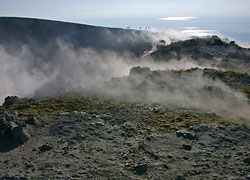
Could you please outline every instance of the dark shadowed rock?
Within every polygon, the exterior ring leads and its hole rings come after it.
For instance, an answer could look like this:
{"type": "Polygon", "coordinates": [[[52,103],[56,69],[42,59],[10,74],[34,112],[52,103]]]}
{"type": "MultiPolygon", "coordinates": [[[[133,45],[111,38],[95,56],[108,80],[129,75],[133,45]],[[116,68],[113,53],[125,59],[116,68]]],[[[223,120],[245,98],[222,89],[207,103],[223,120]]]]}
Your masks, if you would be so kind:
{"type": "Polygon", "coordinates": [[[5,119],[7,118],[3,117],[1,118],[0,119],[0,130],[7,130],[5,129],[9,128],[9,122],[5,119]]]}
{"type": "Polygon", "coordinates": [[[13,115],[13,114],[9,112],[5,112],[4,115],[5,120],[11,122],[9,121],[13,121],[15,119],[15,115],[13,115]]]}
{"type": "Polygon", "coordinates": [[[17,125],[14,123],[12,123],[10,131],[12,139],[14,142],[22,144],[26,142],[27,142],[30,137],[30,136],[24,129],[21,125],[17,125]]]}
{"type": "Polygon", "coordinates": [[[197,140],[198,139],[197,136],[196,136],[193,134],[187,131],[186,131],[178,130],[180,131],[176,131],[177,138],[178,137],[183,137],[184,139],[193,140],[197,140]]]}
{"type": "Polygon", "coordinates": [[[147,172],[148,165],[145,163],[137,165],[134,169],[136,173],[136,174],[141,175],[147,172]]]}
{"type": "Polygon", "coordinates": [[[243,162],[247,164],[248,165],[250,165],[250,157],[248,157],[244,159],[243,162]]]}
{"type": "Polygon", "coordinates": [[[179,180],[185,180],[184,176],[178,176],[174,179],[179,180]]]}
{"type": "Polygon", "coordinates": [[[3,106],[7,107],[12,105],[15,104],[19,103],[20,102],[20,98],[16,96],[10,96],[6,97],[4,102],[3,105],[3,106]]]}
{"type": "Polygon", "coordinates": [[[104,122],[100,121],[98,122],[96,122],[96,126],[100,127],[105,126],[104,122]]]}
{"type": "Polygon", "coordinates": [[[230,41],[230,45],[235,45],[235,41],[230,41]]]}
{"type": "Polygon", "coordinates": [[[47,152],[45,151],[49,151],[54,148],[52,146],[48,144],[44,144],[43,146],[39,147],[40,151],[40,153],[47,152]]]}
{"type": "Polygon", "coordinates": [[[32,125],[35,126],[40,126],[41,124],[37,118],[33,116],[29,118],[28,118],[26,122],[26,124],[32,125]]]}
{"type": "Polygon", "coordinates": [[[221,40],[218,36],[212,36],[209,40],[207,44],[209,45],[213,45],[218,46],[226,45],[226,43],[221,40]]]}
{"type": "Polygon", "coordinates": [[[184,150],[190,151],[192,148],[192,147],[193,146],[184,144],[183,146],[184,150]]]}

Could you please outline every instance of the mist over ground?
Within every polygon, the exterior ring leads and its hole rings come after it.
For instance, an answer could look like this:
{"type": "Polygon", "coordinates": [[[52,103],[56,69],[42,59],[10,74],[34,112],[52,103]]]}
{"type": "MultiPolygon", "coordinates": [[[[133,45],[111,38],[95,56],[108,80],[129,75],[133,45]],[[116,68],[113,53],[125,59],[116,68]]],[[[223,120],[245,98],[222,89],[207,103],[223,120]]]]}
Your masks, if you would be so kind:
{"type": "Polygon", "coordinates": [[[23,46],[20,56],[8,54],[2,46],[0,52],[1,58],[0,82],[5,86],[1,86],[0,92],[1,102],[7,96],[32,97],[39,98],[57,95],[72,91],[81,88],[83,96],[91,92],[92,95],[98,95],[110,97],[115,97],[119,99],[131,101],[152,102],[164,103],[181,106],[201,108],[210,110],[214,112],[225,110],[244,118],[250,117],[249,111],[249,107],[246,96],[239,92],[233,90],[222,82],[218,80],[213,80],[207,77],[204,77],[202,72],[196,72],[177,75],[169,70],[184,70],[196,67],[205,68],[212,67],[208,65],[201,67],[194,61],[188,58],[180,60],[171,60],[167,62],[157,62],[150,58],[139,58],[129,53],[122,54],[112,51],[106,51],[98,52],[90,48],[75,49],[69,44],[58,40],[58,49],[53,57],[51,61],[40,59],[33,54],[28,46],[23,46]],[[150,67],[153,70],[168,70],[155,82],[154,77],[148,79],[143,76],[128,76],[131,68],[136,66],[150,67]],[[218,88],[219,94],[205,90],[209,87],[218,88]],[[109,82],[112,78],[118,78],[118,82],[114,79],[110,82],[110,86],[106,86],[105,82],[109,82]],[[167,86],[166,90],[161,86],[167,86]]]}
{"type": "Polygon", "coordinates": [[[80,87],[85,88],[104,81],[107,81],[114,77],[121,77],[129,74],[130,67],[131,68],[138,65],[151,67],[151,69],[164,69],[168,68],[173,69],[184,69],[196,67],[196,63],[186,60],[178,62],[174,60],[167,63],[162,62],[156,63],[151,58],[144,61],[130,53],[125,53],[121,54],[113,51],[107,51],[97,52],[96,50],[89,48],[74,49],[73,46],[62,41],[58,41],[58,48],[54,54],[49,60],[38,57],[31,51],[29,46],[23,45],[19,51],[19,53],[8,53],[3,46],[0,46],[0,59],[1,63],[0,72],[1,73],[0,80],[1,84],[2,84],[0,92],[1,102],[7,95],[17,95],[21,97],[32,97],[39,90],[38,96],[44,96],[53,95],[59,92],[63,92],[69,90],[80,87]]]}

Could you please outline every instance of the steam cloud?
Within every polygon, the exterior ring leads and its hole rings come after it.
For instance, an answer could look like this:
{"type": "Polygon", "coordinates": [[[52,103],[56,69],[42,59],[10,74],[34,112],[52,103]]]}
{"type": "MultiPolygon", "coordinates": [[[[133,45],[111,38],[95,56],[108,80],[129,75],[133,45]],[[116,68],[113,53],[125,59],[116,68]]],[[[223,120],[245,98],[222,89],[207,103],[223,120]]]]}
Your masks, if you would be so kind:
{"type": "Polygon", "coordinates": [[[101,82],[109,80],[113,77],[121,77],[129,74],[130,67],[131,68],[138,65],[151,67],[152,70],[161,69],[186,69],[198,66],[197,63],[184,59],[180,61],[174,60],[167,62],[169,63],[160,62],[156,63],[152,59],[148,58],[142,60],[128,53],[126,54],[121,54],[110,51],[106,51],[98,52],[92,49],[84,48],[75,50],[72,46],[61,41],[57,41],[58,47],[59,47],[51,59],[44,59],[35,55],[32,52],[28,46],[23,45],[17,53],[8,53],[3,46],[0,46],[0,64],[1,62],[0,71],[0,80],[1,84],[0,91],[0,98],[2,103],[5,96],[16,95],[22,97],[42,96],[53,95],[61,91],[70,90],[78,87],[85,88],[101,82]]]}
{"type": "MultiPolygon", "coordinates": [[[[135,102],[140,101],[154,103],[163,103],[171,106],[188,107],[202,109],[208,112],[218,113],[231,119],[233,117],[241,117],[250,120],[249,104],[248,104],[246,96],[240,92],[233,90],[222,82],[218,80],[214,80],[208,77],[204,76],[202,71],[198,70],[191,72],[186,72],[180,73],[168,70],[166,71],[158,71],[154,72],[150,71],[140,74],[133,73],[129,76],[121,78],[116,78],[106,84],[105,88],[98,88],[103,90],[103,95],[112,97],[116,96],[124,100],[135,102]]],[[[97,93],[101,93],[99,89],[97,93]]]]}
{"type": "MultiPolygon", "coordinates": [[[[115,88],[106,87],[102,85],[104,81],[108,81],[114,77],[120,77],[127,76],[131,68],[139,65],[148,67],[152,70],[162,69],[160,70],[171,69],[177,70],[182,69],[188,69],[196,67],[205,68],[210,67],[210,65],[200,67],[197,62],[191,61],[188,57],[181,60],[171,60],[168,62],[156,62],[149,58],[138,58],[128,53],[121,54],[111,51],[105,51],[99,52],[95,50],[86,48],[79,49],[75,49],[69,44],[67,44],[62,41],[57,41],[58,48],[50,60],[35,56],[28,46],[23,45],[18,53],[11,53],[5,50],[4,46],[0,46],[0,94],[1,104],[6,96],[15,95],[22,97],[41,97],[55,95],[59,92],[69,91],[79,87],[83,89],[95,87],[96,93],[107,95],[121,96],[125,95],[134,98],[139,96],[133,96],[134,90],[126,80],[123,84],[117,83],[115,88]],[[96,90],[101,88],[101,91],[96,90]]],[[[223,83],[218,81],[213,81],[203,77],[201,74],[197,73],[190,76],[185,76],[177,77],[171,74],[162,78],[174,87],[175,91],[162,91],[158,89],[149,90],[143,95],[143,99],[152,101],[185,105],[206,107],[206,109],[215,109],[218,107],[228,110],[243,117],[250,117],[249,110],[249,106],[243,95],[233,91],[223,83]],[[206,94],[199,90],[209,86],[215,86],[230,94],[241,99],[237,104],[237,108],[232,104],[229,103],[229,99],[225,96],[213,98],[207,98],[206,94]]],[[[183,40],[189,38],[185,35],[180,36],[177,32],[171,31],[168,35],[162,38],[169,44],[176,37],[183,40]]],[[[158,42],[160,36],[151,36],[153,42],[158,42]]],[[[143,79],[136,79],[138,84],[143,83],[143,79]]],[[[154,82],[146,82],[151,84],[154,82]]]]}

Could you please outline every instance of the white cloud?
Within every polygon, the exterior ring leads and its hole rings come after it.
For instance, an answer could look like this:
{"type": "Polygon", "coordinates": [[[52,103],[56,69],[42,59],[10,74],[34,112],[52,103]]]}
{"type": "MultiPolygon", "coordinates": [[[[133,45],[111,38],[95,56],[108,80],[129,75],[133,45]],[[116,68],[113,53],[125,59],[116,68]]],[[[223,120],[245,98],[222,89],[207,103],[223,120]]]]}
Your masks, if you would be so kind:
{"type": "Polygon", "coordinates": [[[160,18],[160,20],[173,21],[182,21],[194,19],[197,17],[163,17],[165,18],[160,18]]]}

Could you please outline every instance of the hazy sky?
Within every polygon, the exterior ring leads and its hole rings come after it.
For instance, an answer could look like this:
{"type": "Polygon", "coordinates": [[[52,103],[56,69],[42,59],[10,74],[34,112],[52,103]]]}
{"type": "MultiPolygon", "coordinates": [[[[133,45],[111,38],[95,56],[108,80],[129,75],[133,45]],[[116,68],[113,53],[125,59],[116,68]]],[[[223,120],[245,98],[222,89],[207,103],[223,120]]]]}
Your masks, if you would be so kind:
{"type": "Polygon", "coordinates": [[[20,16],[51,19],[69,21],[81,21],[95,19],[110,19],[133,18],[162,18],[172,16],[204,17],[250,17],[250,0],[124,0],[120,1],[116,0],[0,0],[0,16],[20,16]]]}

